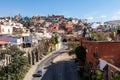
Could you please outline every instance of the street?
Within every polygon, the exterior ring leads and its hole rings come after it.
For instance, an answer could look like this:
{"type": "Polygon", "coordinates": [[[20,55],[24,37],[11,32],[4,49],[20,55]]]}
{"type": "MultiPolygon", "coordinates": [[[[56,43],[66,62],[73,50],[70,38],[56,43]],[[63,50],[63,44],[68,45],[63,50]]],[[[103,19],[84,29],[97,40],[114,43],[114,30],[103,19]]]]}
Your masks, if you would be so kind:
{"type": "Polygon", "coordinates": [[[73,62],[73,60],[66,60],[60,61],[56,63],[51,63],[55,57],[60,56],[60,55],[65,53],[66,52],[64,48],[59,51],[55,53],[54,53],[46,59],[45,60],[41,62],[41,65],[40,63],[36,71],[37,73],[37,70],[42,70],[43,72],[43,76],[40,78],[33,78],[33,80],[79,80],[79,77],[77,72],[76,71],[76,66],[73,62]]]}

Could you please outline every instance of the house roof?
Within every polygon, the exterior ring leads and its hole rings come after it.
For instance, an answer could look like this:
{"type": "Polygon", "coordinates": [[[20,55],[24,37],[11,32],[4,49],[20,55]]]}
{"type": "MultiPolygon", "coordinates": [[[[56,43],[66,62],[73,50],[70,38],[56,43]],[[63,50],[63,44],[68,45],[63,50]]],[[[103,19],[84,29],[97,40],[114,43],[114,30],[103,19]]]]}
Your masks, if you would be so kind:
{"type": "Polygon", "coordinates": [[[19,20],[24,21],[30,20],[30,18],[26,16],[27,17],[23,17],[19,20]]]}
{"type": "Polygon", "coordinates": [[[5,44],[9,44],[9,42],[4,41],[0,41],[0,44],[3,44],[1,45],[5,44]]]}
{"type": "Polygon", "coordinates": [[[19,37],[7,35],[0,35],[0,41],[9,42],[16,43],[17,39],[19,39],[19,37]]]}

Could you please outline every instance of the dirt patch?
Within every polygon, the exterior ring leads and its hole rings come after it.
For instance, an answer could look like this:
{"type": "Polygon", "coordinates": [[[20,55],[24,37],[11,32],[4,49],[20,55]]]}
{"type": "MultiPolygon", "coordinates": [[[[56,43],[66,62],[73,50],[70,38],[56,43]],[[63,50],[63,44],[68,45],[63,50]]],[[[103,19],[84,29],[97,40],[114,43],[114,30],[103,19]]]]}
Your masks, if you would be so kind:
{"type": "Polygon", "coordinates": [[[69,56],[68,53],[64,53],[56,57],[53,61],[55,63],[59,61],[67,60],[72,59],[76,56],[73,55],[69,56]]]}

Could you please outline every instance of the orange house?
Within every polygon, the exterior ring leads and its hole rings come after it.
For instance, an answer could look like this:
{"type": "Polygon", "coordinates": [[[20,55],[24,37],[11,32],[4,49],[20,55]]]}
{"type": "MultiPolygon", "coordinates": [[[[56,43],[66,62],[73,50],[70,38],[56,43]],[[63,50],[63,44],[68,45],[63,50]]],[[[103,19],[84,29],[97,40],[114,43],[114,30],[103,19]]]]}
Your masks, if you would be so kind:
{"type": "Polygon", "coordinates": [[[67,22],[65,27],[66,27],[67,30],[72,30],[73,28],[73,23],[69,21],[70,22],[67,22]]]}
{"type": "Polygon", "coordinates": [[[59,29],[59,24],[55,24],[50,26],[49,26],[48,30],[51,31],[58,31],[59,29]]]}

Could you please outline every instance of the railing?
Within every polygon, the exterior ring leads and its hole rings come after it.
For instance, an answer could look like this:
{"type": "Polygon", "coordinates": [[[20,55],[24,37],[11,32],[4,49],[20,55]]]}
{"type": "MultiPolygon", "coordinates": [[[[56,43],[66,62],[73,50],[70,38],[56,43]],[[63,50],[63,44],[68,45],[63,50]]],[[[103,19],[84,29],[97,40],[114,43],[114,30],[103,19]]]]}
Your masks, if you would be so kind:
{"type": "Polygon", "coordinates": [[[100,59],[99,58],[100,62],[101,62],[106,64],[110,66],[119,71],[120,71],[120,68],[119,68],[115,66],[110,63],[107,62],[107,61],[100,59]]]}

